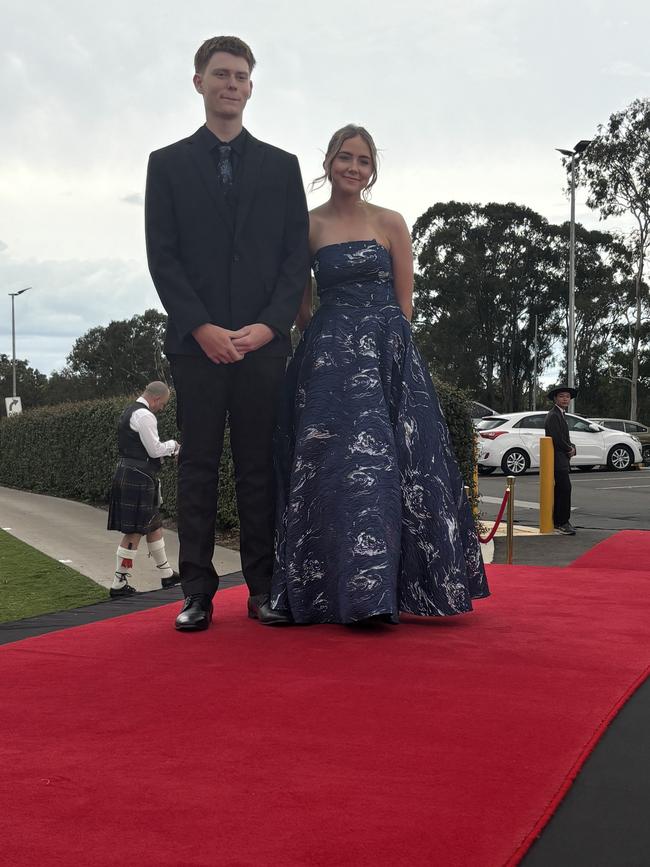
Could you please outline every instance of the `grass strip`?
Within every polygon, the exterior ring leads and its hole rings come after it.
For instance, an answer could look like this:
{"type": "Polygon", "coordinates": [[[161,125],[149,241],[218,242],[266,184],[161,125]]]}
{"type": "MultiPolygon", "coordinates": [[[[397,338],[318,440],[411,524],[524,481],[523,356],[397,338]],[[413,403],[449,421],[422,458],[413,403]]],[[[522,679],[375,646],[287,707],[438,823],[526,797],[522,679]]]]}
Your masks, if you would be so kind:
{"type": "Polygon", "coordinates": [[[108,591],[80,573],[38,551],[4,531],[0,530],[0,622],[9,622],[47,613],[75,608],[108,599],[108,591]]]}

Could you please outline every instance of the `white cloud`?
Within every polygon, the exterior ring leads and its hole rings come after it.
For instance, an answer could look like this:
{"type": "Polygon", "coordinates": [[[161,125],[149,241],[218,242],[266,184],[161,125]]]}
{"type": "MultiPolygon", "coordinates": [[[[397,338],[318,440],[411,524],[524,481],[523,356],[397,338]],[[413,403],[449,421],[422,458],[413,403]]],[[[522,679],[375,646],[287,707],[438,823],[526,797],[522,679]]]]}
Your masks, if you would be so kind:
{"type": "MultiPolygon", "coordinates": [[[[15,304],[16,326],[16,353],[18,358],[28,358],[30,364],[45,373],[62,367],[76,339],[96,325],[106,325],[112,320],[129,318],[151,307],[161,308],[147,271],[140,262],[115,259],[55,261],[13,260],[3,256],[0,260],[0,284],[13,287],[32,286],[31,291],[17,298],[15,304]]],[[[10,315],[0,318],[0,351],[11,355],[11,330],[10,315]]],[[[7,311],[11,301],[7,298],[7,311]]]]}
{"type": "Polygon", "coordinates": [[[637,64],[626,60],[616,60],[603,69],[606,74],[628,78],[650,78],[650,68],[644,68],[637,64]]]}

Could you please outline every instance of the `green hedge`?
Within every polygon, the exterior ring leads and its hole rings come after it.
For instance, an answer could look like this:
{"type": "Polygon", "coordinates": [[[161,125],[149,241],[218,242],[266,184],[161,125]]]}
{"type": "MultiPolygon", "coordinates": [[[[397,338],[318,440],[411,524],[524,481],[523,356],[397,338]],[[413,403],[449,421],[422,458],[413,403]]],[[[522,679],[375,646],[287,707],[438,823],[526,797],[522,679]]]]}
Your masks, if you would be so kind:
{"type": "MultiPolygon", "coordinates": [[[[0,485],[86,502],[106,504],[118,456],[116,428],[118,419],[131,398],[122,397],[63,404],[35,409],[0,421],[0,485]]],[[[228,529],[238,525],[234,491],[234,482],[228,437],[226,433],[220,476],[218,523],[220,528],[228,529]]],[[[161,475],[164,501],[162,513],[173,521],[176,516],[176,462],[166,458],[161,475]]],[[[158,417],[159,432],[162,440],[176,438],[175,401],[173,393],[167,408],[158,417]]]]}
{"type": "Polygon", "coordinates": [[[461,389],[440,380],[434,376],[432,377],[449,430],[455,454],[465,483],[473,492],[474,486],[474,479],[477,466],[477,450],[475,429],[471,418],[471,402],[467,394],[461,389]]]}
{"type": "MultiPolygon", "coordinates": [[[[20,415],[0,420],[0,485],[91,503],[107,503],[111,480],[118,456],[116,431],[117,421],[130,398],[124,397],[63,404],[35,409],[20,415]]],[[[476,460],[473,429],[467,397],[461,390],[440,381],[435,383],[464,479],[471,488],[476,460]]],[[[218,523],[219,529],[230,529],[238,525],[232,464],[227,433],[220,472],[218,523]]],[[[166,458],[162,473],[164,505],[162,511],[172,521],[176,516],[176,463],[166,458]]],[[[159,432],[162,440],[176,437],[174,394],[164,412],[158,418],[159,432]]]]}

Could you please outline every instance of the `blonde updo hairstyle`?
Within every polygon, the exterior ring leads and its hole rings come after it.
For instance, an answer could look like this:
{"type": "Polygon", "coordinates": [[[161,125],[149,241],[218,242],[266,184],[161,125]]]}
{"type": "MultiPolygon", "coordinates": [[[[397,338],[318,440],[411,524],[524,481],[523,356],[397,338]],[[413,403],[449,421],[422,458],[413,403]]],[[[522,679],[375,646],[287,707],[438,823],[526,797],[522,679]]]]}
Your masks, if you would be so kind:
{"type": "Polygon", "coordinates": [[[362,192],[363,199],[368,201],[372,187],[377,180],[378,156],[377,148],[371,135],[364,127],[353,124],[348,124],[333,134],[328,145],[323,164],[324,174],[315,179],[311,185],[311,189],[318,189],[327,181],[331,181],[331,168],[333,161],[347,140],[360,136],[369,147],[373,171],[368,183],[362,192]]]}

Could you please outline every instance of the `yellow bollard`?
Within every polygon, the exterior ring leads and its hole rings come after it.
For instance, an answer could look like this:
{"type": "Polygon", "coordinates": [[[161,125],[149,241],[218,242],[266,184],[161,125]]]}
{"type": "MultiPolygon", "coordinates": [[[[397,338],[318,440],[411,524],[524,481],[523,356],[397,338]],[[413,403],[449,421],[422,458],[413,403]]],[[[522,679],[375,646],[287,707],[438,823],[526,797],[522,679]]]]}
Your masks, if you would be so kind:
{"type": "Polygon", "coordinates": [[[506,508],[507,518],[507,540],[506,563],[511,565],[513,561],[514,541],[514,511],[515,489],[515,476],[508,476],[507,480],[508,500],[506,508]]]}
{"type": "Polygon", "coordinates": [[[554,532],[553,515],[554,489],[554,451],[552,437],[541,437],[540,442],[539,499],[540,507],[539,529],[541,534],[548,534],[554,532]]]}

